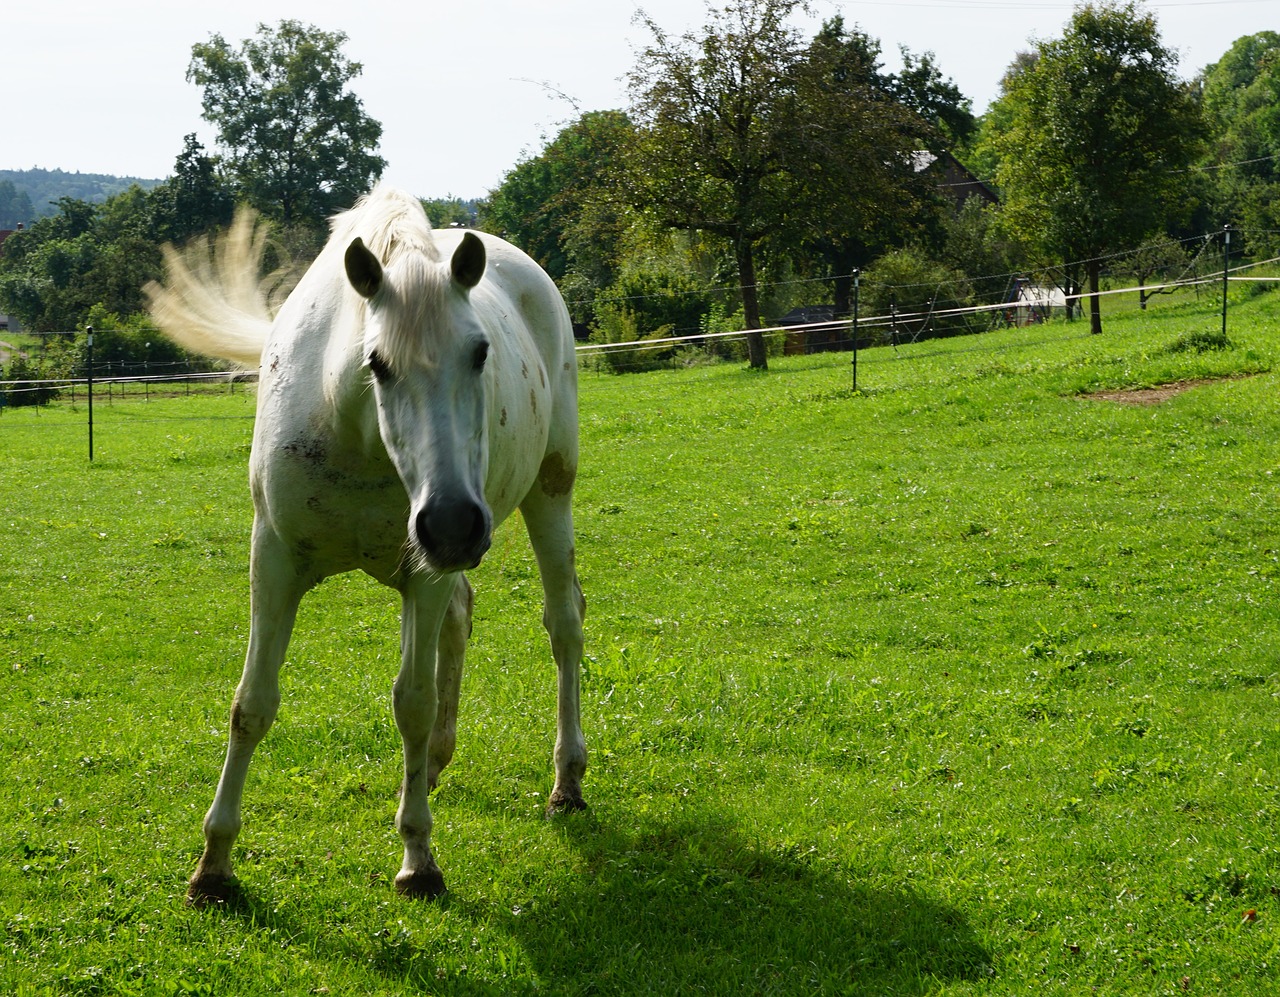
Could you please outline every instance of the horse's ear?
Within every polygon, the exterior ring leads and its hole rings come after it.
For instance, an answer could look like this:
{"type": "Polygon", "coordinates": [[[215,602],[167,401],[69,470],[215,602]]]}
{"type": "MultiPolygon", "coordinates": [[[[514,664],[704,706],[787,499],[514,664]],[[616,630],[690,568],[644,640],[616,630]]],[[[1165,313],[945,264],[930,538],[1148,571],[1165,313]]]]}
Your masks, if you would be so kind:
{"type": "Polygon", "coordinates": [[[344,260],[347,277],[354,289],[364,298],[371,298],[381,286],[383,273],[381,265],[375,255],[366,247],[361,238],[356,237],[346,251],[344,260]]]}
{"type": "Polygon", "coordinates": [[[464,235],[461,242],[455,250],[451,260],[451,270],[453,278],[466,289],[474,288],[483,275],[486,264],[486,252],[482,241],[472,232],[468,231],[464,235]]]}

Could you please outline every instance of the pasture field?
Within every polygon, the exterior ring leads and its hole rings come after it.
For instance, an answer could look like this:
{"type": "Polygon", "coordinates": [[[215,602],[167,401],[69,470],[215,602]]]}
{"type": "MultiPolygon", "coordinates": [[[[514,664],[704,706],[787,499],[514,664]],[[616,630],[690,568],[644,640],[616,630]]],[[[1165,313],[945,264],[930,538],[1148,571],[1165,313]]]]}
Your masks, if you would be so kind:
{"type": "Polygon", "coordinates": [[[1011,994],[1017,992],[1262,995],[1280,992],[1280,392],[1280,292],[1240,300],[1223,344],[1212,298],[1111,317],[1099,338],[1081,322],[863,353],[854,396],[846,354],[776,360],[763,377],[731,364],[623,377],[583,374],[578,560],[589,607],[583,702],[591,812],[546,821],[555,686],[531,555],[518,524],[507,524],[473,578],[478,600],[455,759],[433,799],[436,853],[452,892],[433,905],[399,899],[391,886],[401,849],[392,824],[401,762],[389,695],[397,657],[397,597],[357,575],[328,580],[305,601],[283,678],[284,706],[251,771],[236,861],[244,896],[230,909],[190,910],[182,900],[224,749],[229,703],[244,653],[250,508],[245,481],[254,400],[244,394],[138,401],[97,408],[97,461],[86,462],[83,409],[9,410],[0,415],[0,994],[1011,994]],[[1210,379],[1148,407],[1083,397],[1083,393],[1210,379]]]}

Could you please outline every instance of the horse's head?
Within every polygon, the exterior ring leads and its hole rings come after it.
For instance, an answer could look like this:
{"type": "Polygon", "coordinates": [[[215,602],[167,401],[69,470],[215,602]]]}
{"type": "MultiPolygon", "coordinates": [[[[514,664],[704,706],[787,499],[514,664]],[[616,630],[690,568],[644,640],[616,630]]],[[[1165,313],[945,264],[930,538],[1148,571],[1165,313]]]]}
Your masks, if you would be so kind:
{"type": "Polygon", "coordinates": [[[474,567],[491,545],[492,517],[483,493],[488,461],[486,383],[485,370],[491,346],[472,308],[469,294],[484,274],[486,255],[482,240],[468,231],[447,264],[427,252],[399,252],[385,267],[358,237],[345,252],[345,270],[352,287],[368,302],[368,320],[364,339],[365,361],[372,377],[382,440],[408,493],[410,504],[409,539],[420,566],[445,573],[474,567]]]}

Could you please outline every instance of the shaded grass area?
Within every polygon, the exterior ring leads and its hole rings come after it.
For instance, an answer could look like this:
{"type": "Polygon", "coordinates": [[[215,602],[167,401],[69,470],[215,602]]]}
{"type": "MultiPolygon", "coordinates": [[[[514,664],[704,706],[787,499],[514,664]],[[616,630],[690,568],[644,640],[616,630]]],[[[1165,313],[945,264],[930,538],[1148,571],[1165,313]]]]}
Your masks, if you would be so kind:
{"type": "Polygon", "coordinates": [[[1277,308],[1265,294],[1235,308],[1229,342],[1200,350],[1194,336],[1218,321],[1210,303],[1111,316],[1102,338],[1059,325],[865,354],[853,395],[846,357],[784,359],[765,377],[730,366],[582,380],[584,464],[578,487],[579,564],[589,605],[583,701],[591,813],[545,823],[555,700],[533,560],[517,523],[504,528],[474,579],[478,599],[456,758],[433,799],[437,850],[452,892],[442,904],[413,904],[393,895],[399,744],[389,706],[399,610],[394,595],[354,575],[327,581],[305,602],[284,676],[285,708],[254,763],[236,860],[244,892],[232,910],[191,912],[181,902],[219,765],[247,628],[247,453],[253,400],[238,396],[117,405],[101,415],[97,462],[85,462],[82,411],[5,412],[0,428],[0,748],[6,761],[0,849],[0,992],[37,993],[567,993],[710,992],[916,994],[1026,991],[1271,993],[1280,956],[1280,645],[1276,607],[1277,308]],[[1081,399],[1082,394],[1205,379],[1211,382],[1145,409],[1081,399]]]}

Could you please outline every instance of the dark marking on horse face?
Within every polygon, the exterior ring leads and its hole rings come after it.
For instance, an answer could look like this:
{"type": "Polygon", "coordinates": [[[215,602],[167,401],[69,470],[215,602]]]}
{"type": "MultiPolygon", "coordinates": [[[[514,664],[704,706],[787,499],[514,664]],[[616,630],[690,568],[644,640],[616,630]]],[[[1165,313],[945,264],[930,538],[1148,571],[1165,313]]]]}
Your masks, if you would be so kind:
{"type": "Polygon", "coordinates": [[[530,393],[530,399],[532,412],[536,415],[537,411],[537,396],[535,391],[531,388],[530,393]]]}
{"type": "Polygon", "coordinates": [[[505,406],[501,408],[500,419],[500,426],[505,426],[507,423],[508,416],[506,407],[505,406]]]}
{"type": "Polygon", "coordinates": [[[538,481],[543,492],[550,497],[568,494],[572,489],[576,475],[576,468],[568,463],[559,452],[550,452],[543,460],[538,473],[538,481]]]}
{"type": "Polygon", "coordinates": [[[522,360],[521,369],[521,373],[523,378],[528,379],[528,370],[527,363],[522,360]]]}

